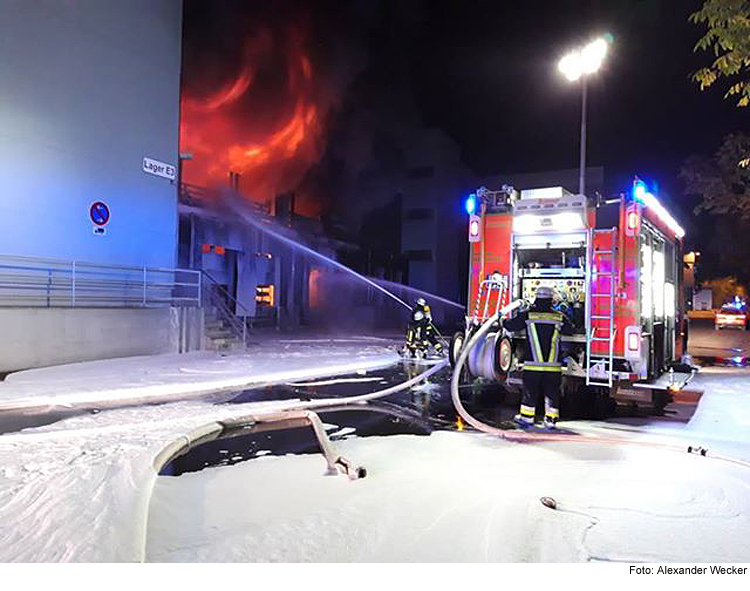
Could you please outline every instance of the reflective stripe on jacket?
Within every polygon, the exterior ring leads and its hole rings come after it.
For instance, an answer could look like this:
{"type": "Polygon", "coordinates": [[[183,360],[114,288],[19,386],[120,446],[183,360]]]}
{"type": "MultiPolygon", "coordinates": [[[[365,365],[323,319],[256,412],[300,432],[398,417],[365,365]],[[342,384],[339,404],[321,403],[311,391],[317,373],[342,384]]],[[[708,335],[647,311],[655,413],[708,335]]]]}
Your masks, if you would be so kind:
{"type": "Polygon", "coordinates": [[[562,371],[562,365],[559,360],[560,334],[564,321],[563,314],[556,312],[536,312],[530,311],[526,319],[526,326],[531,359],[527,359],[524,363],[524,370],[539,371],[562,371]]]}

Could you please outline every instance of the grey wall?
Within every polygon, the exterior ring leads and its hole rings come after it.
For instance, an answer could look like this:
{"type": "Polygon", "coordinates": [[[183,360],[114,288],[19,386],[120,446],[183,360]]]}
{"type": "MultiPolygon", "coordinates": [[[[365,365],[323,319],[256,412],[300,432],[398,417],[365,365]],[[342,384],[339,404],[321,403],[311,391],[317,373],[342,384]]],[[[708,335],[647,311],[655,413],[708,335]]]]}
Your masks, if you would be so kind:
{"type": "Polygon", "coordinates": [[[181,48],[181,0],[0,0],[0,209],[0,253],[112,263],[174,267],[176,250],[176,183],[142,172],[143,156],[176,164],[178,147],[180,58],[181,48]],[[104,236],[94,236],[88,210],[92,202],[100,200],[108,204],[112,215],[104,236]]]}
{"type": "Polygon", "coordinates": [[[149,309],[67,308],[0,308],[0,324],[2,331],[0,342],[0,373],[30,368],[97,359],[187,351],[201,348],[203,333],[203,318],[201,309],[157,308],[149,309]]]}

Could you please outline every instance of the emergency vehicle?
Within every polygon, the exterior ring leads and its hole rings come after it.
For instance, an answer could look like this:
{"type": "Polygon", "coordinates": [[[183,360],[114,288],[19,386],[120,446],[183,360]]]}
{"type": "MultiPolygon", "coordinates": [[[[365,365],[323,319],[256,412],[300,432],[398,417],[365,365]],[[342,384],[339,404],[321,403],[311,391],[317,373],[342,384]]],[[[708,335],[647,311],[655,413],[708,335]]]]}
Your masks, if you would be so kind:
{"type": "MultiPolygon", "coordinates": [[[[607,200],[595,200],[568,192],[560,186],[517,191],[507,185],[496,191],[483,188],[468,197],[470,253],[466,328],[453,336],[448,354],[453,362],[474,330],[501,307],[520,298],[530,305],[539,286],[553,287],[556,297],[556,309],[569,317],[575,327],[575,335],[562,337],[564,357],[563,407],[596,406],[596,416],[612,409],[616,400],[662,409],[671,399],[670,393],[682,388],[694,374],[690,367],[678,363],[682,354],[682,242],[685,231],[638,178],[629,194],[607,200]]],[[[468,375],[501,382],[512,389],[520,387],[525,334],[510,334],[498,326],[469,352],[466,365],[468,375]]]]}
{"type": "Polygon", "coordinates": [[[715,315],[714,324],[715,331],[724,328],[738,328],[742,330],[746,329],[748,316],[746,303],[735,296],[735,300],[729,303],[724,304],[715,315]]]}

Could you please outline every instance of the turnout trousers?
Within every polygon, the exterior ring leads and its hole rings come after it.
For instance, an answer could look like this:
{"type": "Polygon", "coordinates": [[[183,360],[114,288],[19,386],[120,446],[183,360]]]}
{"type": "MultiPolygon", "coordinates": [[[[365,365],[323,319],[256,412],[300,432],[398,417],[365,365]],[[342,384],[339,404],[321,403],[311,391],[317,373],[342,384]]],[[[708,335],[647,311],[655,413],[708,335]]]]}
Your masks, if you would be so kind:
{"type": "Polygon", "coordinates": [[[559,406],[561,390],[562,371],[536,371],[526,369],[522,375],[524,391],[520,411],[520,415],[533,421],[537,402],[543,395],[545,402],[545,417],[555,422],[559,417],[559,406]]]}

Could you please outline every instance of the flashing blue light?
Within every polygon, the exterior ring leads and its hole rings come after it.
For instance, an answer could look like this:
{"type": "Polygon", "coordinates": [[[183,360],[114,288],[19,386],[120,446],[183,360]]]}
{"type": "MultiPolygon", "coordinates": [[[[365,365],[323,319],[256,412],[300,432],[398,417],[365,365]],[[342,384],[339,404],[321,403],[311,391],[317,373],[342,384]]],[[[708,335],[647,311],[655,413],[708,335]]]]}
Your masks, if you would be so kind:
{"type": "Polygon", "coordinates": [[[465,207],[466,211],[469,215],[473,215],[476,210],[477,203],[475,194],[470,194],[467,198],[465,202],[465,207]]]}
{"type": "Polygon", "coordinates": [[[636,179],[633,184],[633,199],[644,205],[645,202],[647,193],[648,193],[645,183],[639,179],[636,179]]]}

